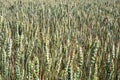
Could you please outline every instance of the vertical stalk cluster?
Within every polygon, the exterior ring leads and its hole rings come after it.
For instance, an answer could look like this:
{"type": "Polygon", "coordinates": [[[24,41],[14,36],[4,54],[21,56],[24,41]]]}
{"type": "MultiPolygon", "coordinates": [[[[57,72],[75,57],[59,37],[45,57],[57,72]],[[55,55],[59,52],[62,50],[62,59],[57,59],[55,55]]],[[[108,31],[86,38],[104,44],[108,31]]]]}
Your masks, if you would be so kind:
{"type": "Polygon", "coordinates": [[[34,0],[28,1],[30,0],[10,0],[8,1],[0,0],[0,80],[108,80],[106,79],[113,80],[119,80],[120,76],[120,64],[119,66],[120,58],[120,42],[119,40],[120,36],[119,34],[120,30],[119,25],[120,27],[119,13],[120,8],[119,1],[115,0],[107,1],[109,0],[95,0],[97,1],[91,0],[87,1],[81,0],[48,0],[50,1],[44,0],[34,0]]]}

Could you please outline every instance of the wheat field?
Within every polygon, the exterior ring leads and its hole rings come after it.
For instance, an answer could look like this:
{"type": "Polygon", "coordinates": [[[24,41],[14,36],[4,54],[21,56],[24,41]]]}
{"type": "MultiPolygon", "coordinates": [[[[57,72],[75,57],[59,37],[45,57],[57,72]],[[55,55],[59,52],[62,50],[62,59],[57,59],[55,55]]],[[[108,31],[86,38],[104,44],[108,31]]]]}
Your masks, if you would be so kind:
{"type": "Polygon", "coordinates": [[[0,80],[120,80],[120,0],[23,0],[25,1],[19,0],[0,0],[0,80]]]}

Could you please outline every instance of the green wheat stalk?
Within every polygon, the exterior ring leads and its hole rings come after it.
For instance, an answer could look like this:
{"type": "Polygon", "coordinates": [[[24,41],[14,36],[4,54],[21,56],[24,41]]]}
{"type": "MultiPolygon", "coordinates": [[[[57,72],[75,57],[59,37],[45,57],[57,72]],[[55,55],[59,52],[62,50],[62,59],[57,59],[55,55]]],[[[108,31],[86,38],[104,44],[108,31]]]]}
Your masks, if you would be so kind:
{"type": "Polygon", "coordinates": [[[39,59],[36,55],[33,60],[34,64],[34,80],[39,80],[39,59]]]}
{"type": "Polygon", "coordinates": [[[89,72],[89,78],[88,76],[89,80],[91,80],[92,71],[94,63],[95,63],[98,50],[99,46],[99,44],[100,44],[98,39],[96,39],[92,47],[91,52],[90,62],[90,66],[89,69],[90,67],[89,72]]]}

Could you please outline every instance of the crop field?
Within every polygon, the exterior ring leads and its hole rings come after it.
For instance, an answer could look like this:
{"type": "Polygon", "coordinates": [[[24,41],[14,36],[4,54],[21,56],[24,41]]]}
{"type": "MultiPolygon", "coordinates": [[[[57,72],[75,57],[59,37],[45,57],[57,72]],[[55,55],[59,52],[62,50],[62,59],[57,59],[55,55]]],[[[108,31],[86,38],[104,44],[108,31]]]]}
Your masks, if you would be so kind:
{"type": "Polygon", "coordinates": [[[0,80],[120,80],[120,0],[0,0],[0,80]]]}

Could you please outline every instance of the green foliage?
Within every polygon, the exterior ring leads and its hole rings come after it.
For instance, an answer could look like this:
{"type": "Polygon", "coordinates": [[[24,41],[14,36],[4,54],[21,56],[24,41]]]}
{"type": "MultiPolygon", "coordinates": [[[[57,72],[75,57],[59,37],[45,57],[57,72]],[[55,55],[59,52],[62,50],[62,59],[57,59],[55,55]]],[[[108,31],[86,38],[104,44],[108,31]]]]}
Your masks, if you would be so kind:
{"type": "Polygon", "coordinates": [[[120,78],[120,63],[119,65],[120,59],[120,40],[119,42],[120,36],[119,34],[120,30],[120,5],[118,0],[91,0],[87,1],[83,0],[23,0],[1,0],[0,3],[0,80],[119,80],[120,78]]]}

